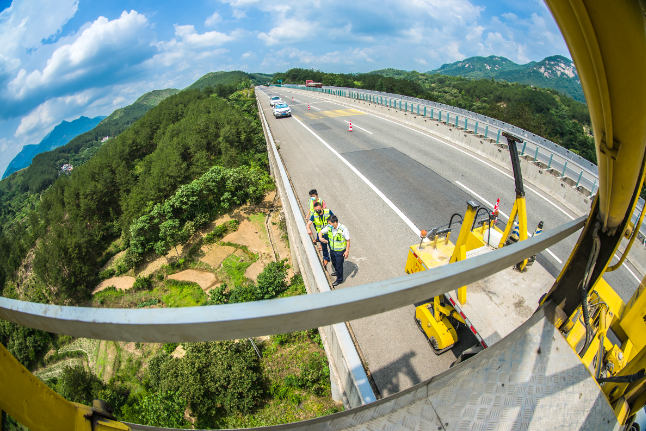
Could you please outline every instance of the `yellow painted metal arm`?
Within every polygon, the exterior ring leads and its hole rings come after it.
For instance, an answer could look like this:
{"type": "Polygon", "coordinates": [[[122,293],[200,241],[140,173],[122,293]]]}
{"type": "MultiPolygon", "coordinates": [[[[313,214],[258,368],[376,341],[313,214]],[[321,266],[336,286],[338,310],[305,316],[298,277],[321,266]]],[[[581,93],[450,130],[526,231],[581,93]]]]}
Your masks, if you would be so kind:
{"type": "Polygon", "coordinates": [[[612,234],[630,214],[632,197],[637,186],[646,148],[646,129],[643,124],[646,117],[646,82],[643,78],[646,67],[646,37],[644,12],[639,1],[575,0],[546,0],[568,46],[578,72],[590,114],[597,152],[599,179],[599,218],[603,225],[603,231],[612,234]]]}
{"type": "MultiPolygon", "coordinates": [[[[68,401],[48,387],[15,359],[4,346],[0,343],[0,409],[5,412],[32,431],[92,431],[92,418],[94,410],[90,407],[68,401]]],[[[95,429],[114,430],[114,429],[131,430],[128,426],[117,422],[101,419],[95,429]]]]}

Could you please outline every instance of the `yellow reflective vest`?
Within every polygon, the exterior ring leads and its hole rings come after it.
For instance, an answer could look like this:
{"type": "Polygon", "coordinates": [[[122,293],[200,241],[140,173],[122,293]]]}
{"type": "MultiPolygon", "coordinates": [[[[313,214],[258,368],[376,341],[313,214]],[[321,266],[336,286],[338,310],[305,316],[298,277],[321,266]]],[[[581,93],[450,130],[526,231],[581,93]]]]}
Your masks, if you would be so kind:
{"type": "Polygon", "coordinates": [[[312,213],[313,219],[313,223],[315,226],[317,232],[320,232],[327,224],[329,218],[331,214],[330,215],[330,210],[326,209],[324,209],[322,213],[320,215],[314,211],[312,213]]]}
{"type": "Polygon", "coordinates": [[[343,235],[345,229],[346,229],[344,225],[340,224],[339,223],[336,234],[332,237],[332,228],[329,228],[328,235],[329,245],[331,250],[336,251],[341,251],[345,250],[347,245],[345,237],[343,235]]]}

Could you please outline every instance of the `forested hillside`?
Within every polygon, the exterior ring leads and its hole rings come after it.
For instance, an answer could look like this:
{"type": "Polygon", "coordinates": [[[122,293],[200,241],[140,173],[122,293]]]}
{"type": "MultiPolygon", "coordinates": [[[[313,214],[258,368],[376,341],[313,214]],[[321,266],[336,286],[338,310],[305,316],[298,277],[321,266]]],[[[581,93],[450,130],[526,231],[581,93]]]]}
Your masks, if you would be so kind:
{"type": "Polygon", "coordinates": [[[323,84],[388,92],[405,95],[442,103],[480,113],[512,124],[551,140],[591,161],[596,164],[596,156],[593,139],[589,132],[591,125],[587,106],[556,90],[539,88],[489,79],[472,79],[434,74],[407,72],[398,74],[387,68],[389,76],[385,76],[374,73],[364,74],[335,74],[303,69],[292,69],[284,73],[274,74],[274,82],[280,78],[285,83],[304,84],[306,79],[312,79],[323,84]]]}
{"type": "Polygon", "coordinates": [[[15,172],[28,166],[31,162],[34,156],[40,153],[52,150],[66,144],[75,137],[95,127],[104,117],[96,117],[92,119],[83,116],[70,122],[64,121],[54,127],[54,129],[43,138],[40,143],[32,145],[25,145],[20,152],[9,164],[2,177],[3,179],[15,172]]]}
{"type": "Polygon", "coordinates": [[[62,173],[60,168],[64,164],[70,164],[76,169],[90,159],[108,141],[102,142],[105,137],[113,138],[117,136],[148,111],[162,100],[180,90],[167,89],[152,91],[143,95],[132,104],[116,110],[109,116],[105,118],[95,127],[89,131],[77,136],[65,145],[50,151],[36,155],[28,168],[15,173],[0,181],[0,233],[13,226],[16,220],[25,220],[29,211],[34,210],[40,199],[40,194],[54,183],[62,173]]]}
{"type": "MultiPolygon", "coordinates": [[[[127,248],[132,221],[149,212],[159,203],[173,194],[178,187],[197,178],[216,165],[229,169],[244,166],[251,171],[239,174],[253,180],[252,170],[266,166],[264,140],[258,120],[253,114],[254,106],[252,100],[238,99],[231,101],[212,96],[212,87],[207,87],[204,91],[194,90],[183,91],[164,100],[114,140],[109,140],[92,159],[72,172],[70,176],[61,177],[42,197],[38,209],[29,215],[28,221],[16,227],[0,239],[0,279],[11,294],[25,299],[55,302],[77,302],[86,298],[97,279],[97,272],[106,256],[102,254],[113,240],[123,236],[127,248]],[[31,278],[29,288],[23,285],[17,271],[23,259],[36,243],[31,263],[35,277],[31,278]]],[[[229,205],[227,199],[249,199],[230,190],[210,207],[211,211],[218,211],[222,205],[229,205]]],[[[230,175],[226,170],[221,175],[230,175]]]]}
{"type": "Polygon", "coordinates": [[[232,93],[237,90],[248,88],[253,85],[258,85],[271,82],[272,77],[271,75],[259,73],[251,74],[241,71],[220,71],[216,72],[209,72],[185,89],[197,89],[201,90],[209,86],[213,88],[215,93],[222,97],[232,93]]]}

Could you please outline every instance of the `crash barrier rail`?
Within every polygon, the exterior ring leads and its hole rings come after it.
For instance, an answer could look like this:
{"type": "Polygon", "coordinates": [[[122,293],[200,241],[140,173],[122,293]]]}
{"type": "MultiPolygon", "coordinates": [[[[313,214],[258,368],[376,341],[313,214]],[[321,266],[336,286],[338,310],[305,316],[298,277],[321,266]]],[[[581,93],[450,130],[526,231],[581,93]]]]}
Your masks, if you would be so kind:
{"type": "MultiPolygon", "coordinates": [[[[439,121],[472,132],[500,145],[508,145],[502,133],[506,131],[524,138],[523,144],[519,149],[520,156],[551,173],[584,195],[593,196],[598,190],[598,167],[591,162],[555,143],[532,133],[504,122],[473,112],[436,102],[383,92],[351,88],[327,86],[320,88],[291,84],[283,84],[282,86],[361,100],[439,121]]],[[[645,204],[644,199],[640,198],[630,221],[635,223],[645,204]]],[[[646,247],[646,226],[641,226],[637,240],[646,247]]]]}
{"type": "MultiPolygon", "coordinates": [[[[332,326],[345,322],[389,311],[449,292],[459,286],[470,284],[511,266],[559,242],[583,227],[587,217],[582,217],[527,240],[478,256],[452,264],[409,275],[334,291],[325,288],[324,274],[313,246],[305,234],[303,217],[296,216],[295,209],[298,205],[284,167],[280,162],[276,146],[270,138],[271,151],[276,162],[273,168],[287,203],[294,218],[290,220],[291,229],[298,228],[291,238],[295,248],[301,247],[300,262],[303,275],[319,282],[320,291],[307,295],[254,302],[197,307],[162,309],[102,309],[33,303],[0,297],[0,318],[25,326],[49,332],[79,337],[132,342],[191,342],[248,338],[332,326]]],[[[16,418],[28,417],[32,409],[39,410],[39,405],[16,407],[14,391],[0,391],[0,408],[16,418]]],[[[12,387],[16,376],[9,376],[0,372],[0,387],[12,387]]],[[[37,379],[25,370],[22,378],[32,380],[37,379]]],[[[345,414],[340,413],[329,418],[331,422],[345,414]]],[[[32,398],[47,403],[48,399],[34,396],[32,398]]],[[[366,382],[356,382],[364,387],[369,386],[366,382]]],[[[134,425],[132,429],[150,429],[134,425]]],[[[378,408],[373,414],[380,415],[378,408]]]]}
{"type": "MultiPolygon", "coordinates": [[[[559,242],[583,227],[586,221],[585,216],[534,237],[470,259],[408,275],[348,288],[299,296],[252,302],[198,307],[155,309],[101,309],[40,304],[0,297],[0,318],[39,330],[78,337],[135,342],[176,342],[238,339],[290,332],[332,325],[389,311],[449,292],[457,287],[469,284],[505,269],[559,242]]],[[[0,408],[16,419],[50,411],[25,402],[17,404],[14,397],[20,392],[0,390],[0,408]]],[[[382,399],[378,408],[370,410],[372,416],[380,417],[400,408],[400,394],[382,399]],[[385,403],[391,406],[386,410],[379,409],[385,403]]],[[[353,425],[342,420],[351,410],[327,417],[324,423],[335,423],[334,428],[324,427],[319,429],[342,429],[353,425]]],[[[6,374],[4,367],[0,367],[0,387],[19,388],[15,385],[17,373],[6,374]]],[[[24,370],[21,378],[27,379],[32,383],[20,386],[23,391],[37,390],[36,377],[24,370]]],[[[48,404],[51,399],[40,394],[29,393],[29,400],[48,404]]],[[[289,424],[272,429],[289,429],[300,424],[289,424]]],[[[133,425],[132,429],[157,429],[133,425]]],[[[52,418],[42,417],[41,423],[45,423],[52,418]]],[[[364,421],[371,418],[356,417],[364,421]]]]}

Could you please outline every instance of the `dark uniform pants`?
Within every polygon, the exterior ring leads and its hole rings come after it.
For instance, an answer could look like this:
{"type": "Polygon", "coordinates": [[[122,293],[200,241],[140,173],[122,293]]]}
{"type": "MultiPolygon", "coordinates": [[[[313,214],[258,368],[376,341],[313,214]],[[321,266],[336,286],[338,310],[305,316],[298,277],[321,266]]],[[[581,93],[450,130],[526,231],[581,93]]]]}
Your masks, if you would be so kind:
{"type": "MultiPolygon", "coordinates": [[[[330,261],[330,256],[328,252],[329,245],[328,243],[324,243],[319,241],[318,244],[322,245],[321,246],[323,258],[326,261],[330,261]]],[[[328,241],[328,236],[329,235],[325,234],[321,237],[327,241],[328,241]]]]}
{"type": "Polygon", "coordinates": [[[335,281],[342,282],[343,280],[343,274],[344,256],[345,250],[339,251],[330,250],[331,256],[331,261],[335,271],[337,275],[337,280],[335,281]]]}

